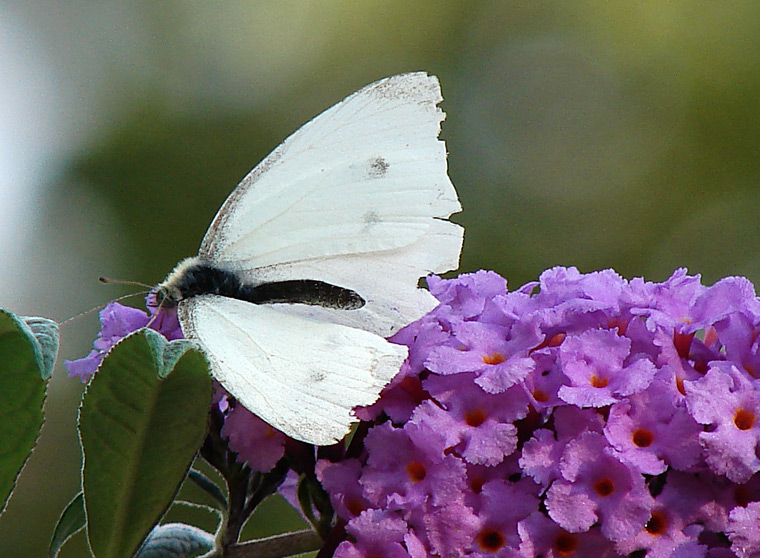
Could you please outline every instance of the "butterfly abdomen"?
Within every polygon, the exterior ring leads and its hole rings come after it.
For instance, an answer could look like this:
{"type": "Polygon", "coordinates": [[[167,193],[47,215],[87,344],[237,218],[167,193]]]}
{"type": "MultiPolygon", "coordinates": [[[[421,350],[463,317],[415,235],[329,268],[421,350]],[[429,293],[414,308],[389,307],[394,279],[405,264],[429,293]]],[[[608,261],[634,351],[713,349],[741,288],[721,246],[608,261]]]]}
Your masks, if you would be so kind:
{"type": "Polygon", "coordinates": [[[290,280],[284,281],[259,284],[254,286],[248,285],[242,285],[239,298],[258,304],[265,303],[297,303],[321,306],[331,308],[349,310],[361,308],[366,303],[355,291],[317,280],[290,280]]]}
{"type": "Polygon", "coordinates": [[[297,303],[349,310],[361,308],[365,303],[361,296],[352,290],[316,280],[293,280],[255,284],[244,283],[234,272],[222,269],[191,259],[180,263],[164,282],[157,287],[156,294],[158,303],[165,305],[175,305],[182,300],[205,294],[214,294],[258,304],[287,303],[297,303]]]}

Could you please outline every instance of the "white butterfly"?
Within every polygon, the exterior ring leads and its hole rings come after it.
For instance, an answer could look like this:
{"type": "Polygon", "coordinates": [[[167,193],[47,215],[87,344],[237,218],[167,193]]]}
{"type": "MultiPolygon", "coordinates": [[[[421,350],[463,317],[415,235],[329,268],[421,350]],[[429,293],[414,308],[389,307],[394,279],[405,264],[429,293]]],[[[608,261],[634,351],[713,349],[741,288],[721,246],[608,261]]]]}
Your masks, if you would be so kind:
{"type": "Polygon", "coordinates": [[[301,127],[248,174],[223,204],[202,241],[198,256],[182,261],[157,288],[158,301],[176,305],[184,336],[198,341],[207,354],[214,377],[245,407],[290,437],[322,446],[341,440],[356,420],[352,408],[373,403],[407,357],[407,349],[384,339],[433,309],[438,303],[428,291],[416,287],[420,277],[457,268],[464,230],[445,219],[461,209],[455,190],[448,177],[445,144],[437,139],[444,113],[436,106],[442,99],[437,78],[423,73],[409,73],[386,78],[363,88],[301,127]]]}

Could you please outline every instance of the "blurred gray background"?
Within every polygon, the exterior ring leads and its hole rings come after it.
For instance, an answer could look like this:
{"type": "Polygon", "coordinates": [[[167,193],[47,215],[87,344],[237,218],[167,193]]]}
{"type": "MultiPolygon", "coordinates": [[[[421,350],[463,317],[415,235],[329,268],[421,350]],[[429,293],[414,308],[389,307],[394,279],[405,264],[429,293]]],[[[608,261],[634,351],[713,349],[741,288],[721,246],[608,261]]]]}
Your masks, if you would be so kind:
{"type": "MultiPolygon", "coordinates": [[[[612,267],[625,276],[661,281],[683,265],[709,283],[729,274],[760,280],[760,171],[760,2],[674,2],[332,1],[56,2],[13,2],[0,0],[0,212],[1,305],[18,313],[48,316],[59,320],[130,291],[121,287],[98,285],[96,277],[106,275],[156,283],[183,257],[193,254],[218,207],[241,178],[278,143],[312,117],[365,84],[395,73],[422,69],[440,76],[448,115],[442,135],[448,144],[450,173],[465,210],[454,219],[467,227],[461,270],[495,269],[515,288],[554,265],[576,265],[583,272],[612,267]]],[[[40,443],[0,524],[0,556],[42,557],[59,511],[78,490],[80,457],[74,422],[81,385],[58,369],[45,404],[48,418],[40,443]]],[[[98,328],[95,313],[63,327],[62,359],[84,356],[98,328]]],[[[281,529],[273,512],[256,523],[256,534],[266,534],[281,529]]],[[[81,535],[62,557],[87,556],[81,535]]]]}

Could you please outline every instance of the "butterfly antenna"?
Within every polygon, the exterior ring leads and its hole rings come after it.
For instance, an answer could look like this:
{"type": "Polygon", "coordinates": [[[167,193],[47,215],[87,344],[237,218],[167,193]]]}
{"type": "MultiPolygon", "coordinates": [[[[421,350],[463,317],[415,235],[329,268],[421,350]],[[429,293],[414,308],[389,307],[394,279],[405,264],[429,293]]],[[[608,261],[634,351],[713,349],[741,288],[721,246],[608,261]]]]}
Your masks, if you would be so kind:
{"type": "Polygon", "coordinates": [[[163,324],[163,320],[164,314],[160,311],[164,308],[164,303],[167,299],[163,296],[158,304],[155,304],[155,297],[153,301],[149,301],[148,306],[156,309],[155,310],[145,327],[151,327],[151,326],[157,318],[159,318],[159,322],[156,329],[160,330],[163,324]]]}
{"type": "Polygon", "coordinates": [[[60,326],[79,318],[90,314],[96,311],[101,310],[113,302],[117,302],[125,299],[131,297],[143,295],[147,294],[151,291],[149,290],[143,291],[124,295],[105,303],[89,309],[85,311],[79,313],[64,320],[58,324],[60,326]]]}
{"type": "MultiPolygon", "coordinates": [[[[135,286],[143,287],[149,289],[149,290],[153,288],[153,286],[137,281],[123,280],[111,278],[104,276],[99,276],[98,281],[104,284],[119,284],[135,286]]],[[[139,294],[145,294],[144,292],[139,294]]]]}
{"type": "Polygon", "coordinates": [[[152,324],[156,321],[156,320],[160,315],[160,320],[156,328],[158,331],[161,328],[163,319],[163,313],[161,312],[163,301],[154,308],[156,308],[155,313],[153,313],[145,327],[150,328],[152,324]]]}

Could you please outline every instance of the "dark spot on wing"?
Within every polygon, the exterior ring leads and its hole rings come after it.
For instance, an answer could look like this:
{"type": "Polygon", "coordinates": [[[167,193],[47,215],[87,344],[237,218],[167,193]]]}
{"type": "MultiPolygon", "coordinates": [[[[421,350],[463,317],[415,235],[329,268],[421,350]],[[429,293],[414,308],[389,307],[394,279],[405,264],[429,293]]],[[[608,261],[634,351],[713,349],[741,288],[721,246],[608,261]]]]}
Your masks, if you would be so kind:
{"type": "Polygon", "coordinates": [[[362,218],[364,223],[364,226],[362,230],[365,233],[369,232],[374,226],[382,221],[380,215],[374,210],[369,210],[365,212],[362,218]]]}
{"type": "Polygon", "coordinates": [[[370,178],[379,178],[385,175],[390,165],[386,162],[384,158],[378,156],[371,161],[368,170],[368,174],[370,178]]]}

